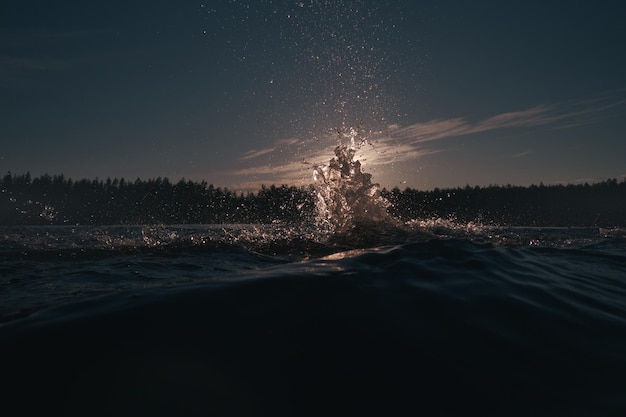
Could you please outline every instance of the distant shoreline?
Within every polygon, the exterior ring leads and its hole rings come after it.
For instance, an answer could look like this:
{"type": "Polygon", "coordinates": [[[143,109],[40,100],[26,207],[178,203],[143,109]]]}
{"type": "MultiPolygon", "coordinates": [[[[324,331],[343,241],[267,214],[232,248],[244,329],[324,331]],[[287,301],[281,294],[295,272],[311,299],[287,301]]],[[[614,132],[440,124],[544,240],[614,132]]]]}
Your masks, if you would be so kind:
{"type": "MultiPolygon", "coordinates": [[[[30,174],[16,175],[6,174],[0,181],[0,225],[100,225],[123,224],[241,224],[283,222],[314,222],[316,210],[313,185],[300,187],[283,185],[262,186],[257,192],[238,193],[206,183],[181,180],[177,183],[161,178],[128,182],[123,179],[92,180],[84,179],[74,181],[61,175],[47,175],[31,178],[30,174]]],[[[382,190],[381,195],[390,201],[389,214],[404,221],[419,219],[445,219],[462,223],[474,222],[487,225],[557,227],[626,227],[626,180],[610,179],[599,183],[572,185],[554,185],[466,187],[421,191],[409,188],[403,189],[382,190]]]]}

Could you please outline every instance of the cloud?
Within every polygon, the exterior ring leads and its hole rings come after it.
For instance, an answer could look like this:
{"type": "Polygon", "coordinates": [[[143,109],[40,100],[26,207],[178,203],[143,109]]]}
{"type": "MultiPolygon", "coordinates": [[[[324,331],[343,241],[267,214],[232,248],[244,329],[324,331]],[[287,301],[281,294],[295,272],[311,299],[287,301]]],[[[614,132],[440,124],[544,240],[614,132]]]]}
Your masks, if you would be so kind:
{"type": "MultiPolygon", "coordinates": [[[[360,160],[364,167],[376,165],[387,165],[400,162],[412,160],[428,155],[440,152],[442,150],[420,148],[408,143],[400,143],[396,144],[392,139],[388,137],[377,139],[376,144],[369,143],[357,151],[356,158],[360,160]]],[[[328,154],[319,156],[329,159],[328,154]]]]}
{"type": "MultiPolygon", "coordinates": [[[[506,129],[530,128],[540,126],[550,126],[554,128],[591,123],[601,119],[611,110],[626,104],[626,100],[616,100],[608,96],[592,100],[574,100],[553,105],[543,104],[517,111],[500,113],[475,122],[462,117],[434,119],[405,126],[394,124],[387,126],[386,132],[370,133],[365,144],[357,151],[356,158],[360,160],[366,171],[381,166],[416,160],[425,156],[443,152],[443,148],[434,146],[434,142],[467,135],[506,129]]],[[[318,140],[306,140],[293,138],[276,141],[275,146],[259,150],[251,150],[243,154],[240,160],[247,161],[281,151],[283,158],[290,154],[293,159],[282,164],[262,164],[233,171],[233,176],[254,177],[260,183],[300,184],[304,181],[312,182],[312,171],[311,164],[327,164],[337,143],[336,134],[329,133],[326,138],[318,140]]],[[[506,158],[522,158],[532,154],[532,150],[526,150],[515,154],[507,155],[506,158]]]]}
{"type": "Polygon", "coordinates": [[[301,162],[292,162],[280,165],[266,165],[244,168],[232,171],[232,175],[240,176],[255,175],[259,176],[266,175],[279,175],[283,176],[287,175],[291,175],[297,172],[302,172],[302,170],[310,169],[310,165],[304,164],[301,162]]]}
{"type": "Polygon", "coordinates": [[[74,64],[70,60],[57,58],[53,58],[42,56],[20,57],[8,55],[0,55],[0,88],[17,88],[30,87],[36,83],[33,79],[33,74],[37,74],[55,72],[62,72],[71,69],[74,64]]]}
{"type": "Polygon", "coordinates": [[[610,97],[604,97],[591,100],[574,100],[556,105],[543,104],[519,111],[502,113],[485,119],[475,123],[471,123],[466,119],[461,117],[445,119],[438,119],[417,123],[404,127],[389,125],[389,137],[399,142],[417,144],[466,135],[502,129],[533,127],[551,124],[562,123],[558,127],[571,127],[594,122],[595,117],[608,111],[626,105],[625,99],[615,100],[610,97]]]}
{"type": "Polygon", "coordinates": [[[102,46],[104,44],[95,41],[102,37],[111,36],[114,32],[93,30],[81,31],[58,31],[36,32],[15,29],[11,30],[0,30],[0,88],[28,88],[45,86],[49,75],[59,73],[67,73],[75,70],[82,65],[126,59],[135,50],[127,50],[116,52],[102,46]],[[101,47],[86,46],[95,44],[101,47]]]}
{"type": "Polygon", "coordinates": [[[500,129],[538,126],[554,122],[573,115],[567,114],[555,114],[550,106],[541,105],[535,107],[515,112],[508,112],[493,116],[473,124],[463,118],[437,119],[413,124],[406,127],[396,129],[390,132],[389,136],[399,141],[415,144],[433,141],[448,138],[500,129]]]}
{"type": "Polygon", "coordinates": [[[477,132],[504,128],[523,127],[527,127],[540,125],[552,122],[559,118],[551,115],[552,107],[545,105],[542,105],[520,111],[503,113],[489,118],[477,124],[470,132],[477,132]]]}
{"type": "Polygon", "coordinates": [[[305,185],[313,182],[312,164],[306,163],[299,161],[275,165],[267,164],[234,170],[224,174],[233,181],[230,187],[237,190],[254,192],[259,190],[262,184],[268,185],[273,184],[280,185],[284,184],[289,185],[305,185]]]}
{"type": "Polygon", "coordinates": [[[530,150],[520,152],[506,156],[511,159],[516,159],[524,157],[532,154],[533,152],[530,150]]]}
{"type": "Polygon", "coordinates": [[[466,134],[470,130],[471,126],[462,118],[455,118],[451,119],[439,119],[415,124],[392,131],[388,136],[399,141],[406,141],[412,143],[421,143],[436,140],[447,137],[466,134]]]}
{"type": "Polygon", "coordinates": [[[273,147],[266,148],[259,150],[254,149],[246,152],[238,159],[243,160],[247,160],[257,158],[264,155],[271,153],[279,149],[281,150],[287,147],[298,144],[301,141],[297,138],[289,138],[276,141],[273,147]]]}
{"type": "Polygon", "coordinates": [[[245,161],[249,159],[253,159],[277,151],[282,151],[294,145],[296,145],[302,142],[299,138],[288,138],[286,139],[281,139],[274,142],[274,146],[267,148],[256,150],[257,149],[252,149],[244,153],[239,159],[245,161]]]}
{"type": "Polygon", "coordinates": [[[276,144],[278,146],[287,146],[296,144],[301,141],[297,138],[289,138],[287,139],[282,139],[277,141],[276,144]]]}
{"type": "Polygon", "coordinates": [[[276,148],[264,148],[266,149],[256,150],[251,150],[244,153],[240,158],[242,160],[246,160],[253,159],[266,154],[273,152],[276,148]]]}

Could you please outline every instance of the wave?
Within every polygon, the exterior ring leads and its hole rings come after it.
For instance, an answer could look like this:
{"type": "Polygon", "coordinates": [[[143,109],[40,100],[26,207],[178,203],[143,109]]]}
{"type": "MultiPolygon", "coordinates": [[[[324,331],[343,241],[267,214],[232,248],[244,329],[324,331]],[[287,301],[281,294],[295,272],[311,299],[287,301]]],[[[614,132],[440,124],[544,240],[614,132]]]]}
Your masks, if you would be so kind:
{"type": "Polygon", "coordinates": [[[6,358],[11,358],[3,374],[11,383],[10,395],[28,391],[67,416],[88,410],[104,414],[114,409],[126,415],[142,411],[163,415],[182,408],[191,414],[276,415],[411,415],[422,413],[437,415],[481,414],[488,415],[622,415],[626,409],[621,383],[626,366],[626,320],[624,271],[626,256],[570,247],[507,246],[461,238],[433,238],[404,244],[347,250],[304,261],[270,266],[247,273],[167,287],[139,289],[64,304],[0,326],[0,343],[6,358]],[[69,382],[64,385],[53,382],[60,374],[69,382]]]}

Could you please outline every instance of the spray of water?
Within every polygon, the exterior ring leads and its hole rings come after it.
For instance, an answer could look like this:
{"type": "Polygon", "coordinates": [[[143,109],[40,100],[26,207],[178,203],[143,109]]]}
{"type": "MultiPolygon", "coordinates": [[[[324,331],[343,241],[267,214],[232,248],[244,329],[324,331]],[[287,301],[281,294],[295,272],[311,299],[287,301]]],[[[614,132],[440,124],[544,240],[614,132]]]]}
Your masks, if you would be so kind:
{"type": "Polygon", "coordinates": [[[357,151],[363,146],[367,144],[367,139],[357,128],[337,129],[338,144],[334,151],[335,155],[330,161],[328,165],[320,165],[314,166],[313,175],[316,196],[317,212],[317,224],[321,231],[334,235],[350,235],[377,224],[390,223],[391,219],[387,212],[390,203],[381,195],[379,185],[371,182],[371,175],[362,171],[360,161],[354,159],[357,151]]]}

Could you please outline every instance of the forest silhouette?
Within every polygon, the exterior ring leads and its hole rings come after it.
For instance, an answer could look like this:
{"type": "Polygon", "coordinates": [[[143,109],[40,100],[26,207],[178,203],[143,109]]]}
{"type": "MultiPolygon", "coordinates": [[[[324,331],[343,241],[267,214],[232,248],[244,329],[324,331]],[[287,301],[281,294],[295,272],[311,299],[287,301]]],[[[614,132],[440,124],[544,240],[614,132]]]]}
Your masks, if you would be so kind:
{"type": "MultiPolygon", "coordinates": [[[[252,224],[313,222],[316,214],[314,186],[263,186],[257,192],[239,193],[207,183],[182,179],[175,184],[164,178],[129,181],[122,179],[91,180],[85,179],[74,181],[62,175],[43,175],[32,179],[30,174],[14,175],[7,173],[0,181],[0,225],[100,225],[123,224],[252,224]]],[[[447,219],[456,221],[507,226],[570,227],[626,227],[626,180],[610,179],[599,183],[570,185],[495,186],[440,189],[421,191],[412,188],[384,190],[380,194],[390,201],[389,214],[402,220],[447,219]]]]}

